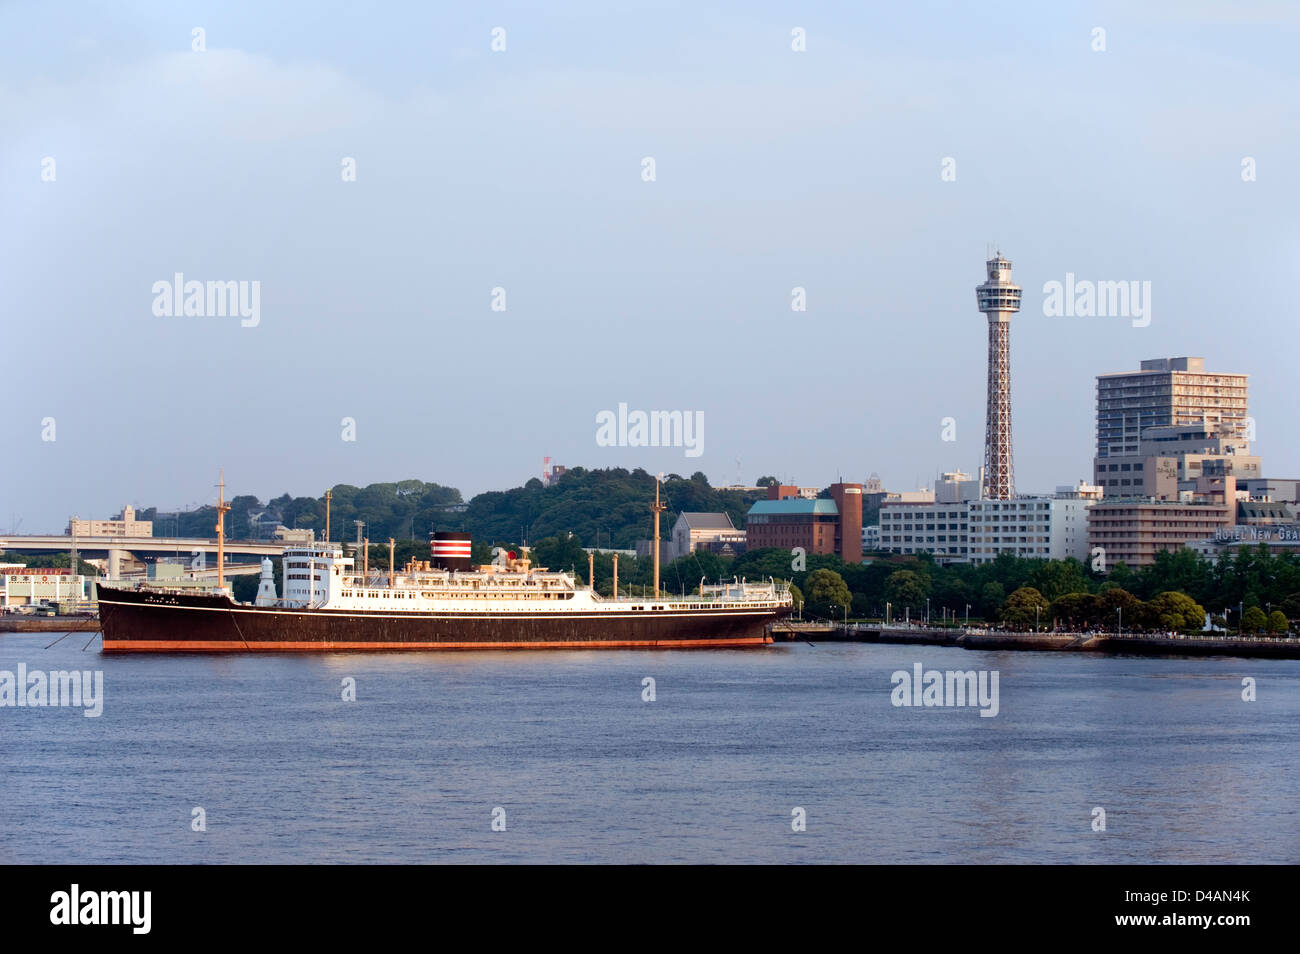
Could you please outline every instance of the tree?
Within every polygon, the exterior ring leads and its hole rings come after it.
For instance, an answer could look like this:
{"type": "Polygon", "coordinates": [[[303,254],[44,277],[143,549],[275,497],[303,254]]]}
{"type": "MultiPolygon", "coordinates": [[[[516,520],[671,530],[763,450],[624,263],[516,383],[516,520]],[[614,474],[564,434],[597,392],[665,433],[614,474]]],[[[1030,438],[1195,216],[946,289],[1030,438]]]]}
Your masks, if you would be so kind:
{"type": "Polygon", "coordinates": [[[1138,578],[1136,573],[1122,561],[1112,566],[1107,576],[1107,583],[1114,584],[1114,586],[1130,592],[1138,586],[1138,578]]]}
{"type": "Polygon", "coordinates": [[[1086,592],[1088,588],[1088,582],[1082,564],[1071,557],[1064,560],[1043,561],[1041,565],[1031,572],[1030,581],[1047,599],[1052,600],[1067,594],[1086,592]]]}
{"type": "Polygon", "coordinates": [[[981,615],[986,619],[995,619],[998,611],[1007,596],[1002,584],[996,581],[992,581],[984,584],[980,592],[980,607],[981,615]]]}
{"type": "Polygon", "coordinates": [[[871,614],[872,605],[868,597],[862,593],[853,593],[851,600],[850,613],[855,617],[865,617],[871,614]]]}
{"type": "Polygon", "coordinates": [[[1205,610],[1189,596],[1181,592],[1167,591],[1158,595],[1145,605],[1144,611],[1148,624],[1163,629],[1183,632],[1204,629],[1206,615],[1205,610]]]}
{"type": "Polygon", "coordinates": [[[538,541],[532,546],[531,555],[535,566],[546,567],[552,571],[562,572],[580,568],[584,574],[587,564],[587,553],[583,550],[580,539],[571,534],[562,534],[555,537],[548,537],[538,541]]]}
{"type": "Polygon", "coordinates": [[[1050,614],[1053,619],[1062,622],[1070,629],[1094,627],[1101,619],[1102,605],[1098,596],[1087,592],[1074,592],[1059,597],[1052,602],[1050,614]]]}
{"type": "Polygon", "coordinates": [[[763,487],[778,485],[779,481],[774,476],[761,476],[756,482],[756,486],[763,487]]]}
{"type": "Polygon", "coordinates": [[[730,568],[732,574],[743,576],[753,581],[770,577],[777,579],[788,578],[793,574],[792,558],[789,550],[778,548],[762,548],[748,551],[734,560],[730,568]]]}
{"type": "Polygon", "coordinates": [[[1128,617],[1132,629],[1138,622],[1138,611],[1143,605],[1141,601],[1131,593],[1119,586],[1112,586],[1107,582],[1098,594],[1102,613],[1101,620],[1103,626],[1109,626],[1113,622],[1119,628],[1124,617],[1128,617]]]}
{"type": "Polygon", "coordinates": [[[928,589],[925,579],[919,574],[910,570],[898,570],[891,574],[886,583],[886,597],[900,613],[905,608],[919,609],[925,605],[928,589]]]}
{"type": "Polygon", "coordinates": [[[1048,615],[1049,605],[1047,601],[1039,591],[1033,587],[1023,586],[1011,593],[999,609],[998,618],[1005,625],[1012,628],[1027,628],[1034,625],[1048,615]]]}
{"type": "Polygon", "coordinates": [[[1241,624],[1244,632],[1253,633],[1259,633],[1267,627],[1268,619],[1264,611],[1257,606],[1251,606],[1246,608],[1242,616],[1241,624]]]}
{"type": "Polygon", "coordinates": [[[839,615],[851,602],[851,594],[842,577],[835,570],[819,569],[808,574],[805,584],[809,609],[814,615],[824,616],[839,615]]]}
{"type": "Polygon", "coordinates": [[[1162,550],[1156,553],[1154,564],[1142,572],[1143,593],[1175,592],[1200,595],[1206,592],[1209,575],[1209,563],[1193,550],[1183,547],[1173,551],[1162,550]]]}
{"type": "Polygon", "coordinates": [[[1289,625],[1286,615],[1280,610],[1274,610],[1268,615],[1266,625],[1269,633],[1275,635],[1284,634],[1288,631],[1289,625]]]}

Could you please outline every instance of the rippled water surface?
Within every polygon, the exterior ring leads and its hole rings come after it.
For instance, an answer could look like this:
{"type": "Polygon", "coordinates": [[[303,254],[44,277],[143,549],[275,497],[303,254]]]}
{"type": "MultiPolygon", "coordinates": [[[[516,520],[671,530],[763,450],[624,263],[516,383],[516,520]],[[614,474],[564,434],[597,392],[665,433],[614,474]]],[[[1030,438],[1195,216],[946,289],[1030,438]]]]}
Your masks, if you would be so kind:
{"type": "Polygon", "coordinates": [[[740,651],[632,651],[250,656],[102,656],[78,633],[44,649],[58,634],[2,634],[0,670],[92,668],[104,671],[104,714],[87,719],[76,709],[0,708],[0,862],[1175,862],[1295,862],[1300,859],[1300,758],[1300,662],[1226,659],[1154,659],[1047,653],[981,653],[958,649],[803,643],[740,651]],[[919,662],[930,669],[998,670],[1000,713],[983,719],[976,708],[904,708],[891,705],[891,673],[919,662]],[[1242,701],[1242,677],[1256,679],[1257,702],[1242,701]],[[206,833],[190,830],[195,806],[206,811],[206,833]],[[1092,831],[1092,809],[1106,809],[1106,832],[1092,831]],[[343,679],[355,679],[356,702],[341,700],[343,679]],[[794,808],[805,809],[807,830],[791,831],[794,808]],[[642,701],[644,678],[655,679],[656,701],[642,701]],[[504,808],[506,831],[491,830],[496,807],[504,808]]]}

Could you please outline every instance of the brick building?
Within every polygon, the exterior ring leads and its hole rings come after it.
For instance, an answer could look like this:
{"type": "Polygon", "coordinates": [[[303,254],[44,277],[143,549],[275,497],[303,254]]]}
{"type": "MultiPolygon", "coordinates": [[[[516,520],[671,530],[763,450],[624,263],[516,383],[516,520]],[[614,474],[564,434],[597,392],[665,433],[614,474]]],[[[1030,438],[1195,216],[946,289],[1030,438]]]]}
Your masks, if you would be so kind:
{"type": "Polygon", "coordinates": [[[798,487],[775,485],[768,487],[768,499],[756,502],[749,510],[746,521],[746,542],[749,549],[775,547],[785,549],[802,548],[809,554],[837,554],[847,563],[860,563],[862,556],[862,484],[836,483],[829,488],[830,498],[809,499],[800,495],[798,487]]]}

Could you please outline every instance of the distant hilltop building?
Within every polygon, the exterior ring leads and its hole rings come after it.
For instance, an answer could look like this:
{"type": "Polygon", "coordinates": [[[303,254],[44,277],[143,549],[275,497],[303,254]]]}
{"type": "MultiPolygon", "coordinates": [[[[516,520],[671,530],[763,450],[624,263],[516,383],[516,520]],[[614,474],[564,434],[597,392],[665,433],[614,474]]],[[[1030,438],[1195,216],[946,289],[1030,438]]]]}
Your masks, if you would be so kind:
{"type": "Polygon", "coordinates": [[[70,519],[66,533],[70,536],[86,537],[107,536],[136,537],[153,537],[153,521],[143,521],[135,519],[135,509],[127,504],[117,516],[109,520],[85,520],[74,517],[70,519]]]}
{"type": "Polygon", "coordinates": [[[567,471],[567,467],[563,465],[551,465],[551,459],[549,456],[543,458],[543,467],[541,479],[544,486],[549,487],[555,484],[563,474],[567,471]]]}

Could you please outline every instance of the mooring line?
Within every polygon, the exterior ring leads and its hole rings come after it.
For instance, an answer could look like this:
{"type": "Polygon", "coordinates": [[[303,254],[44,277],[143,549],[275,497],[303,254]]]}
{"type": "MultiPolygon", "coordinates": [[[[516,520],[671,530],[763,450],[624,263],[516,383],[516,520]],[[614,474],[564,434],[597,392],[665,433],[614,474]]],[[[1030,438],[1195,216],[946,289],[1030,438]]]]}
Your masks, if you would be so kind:
{"type": "Polygon", "coordinates": [[[66,632],[51,643],[43,648],[48,649],[59,642],[63,639],[67,638],[67,636],[71,635],[73,631],[66,632]]]}
{"type": "Polygon", "coordinates": [[[252,652],[251,648],[248,644],[242,632],[242,628],[238,624],[237,615],[233,610],[230,615],[242,642],[246,650],[247,651],[252,652]]]}

